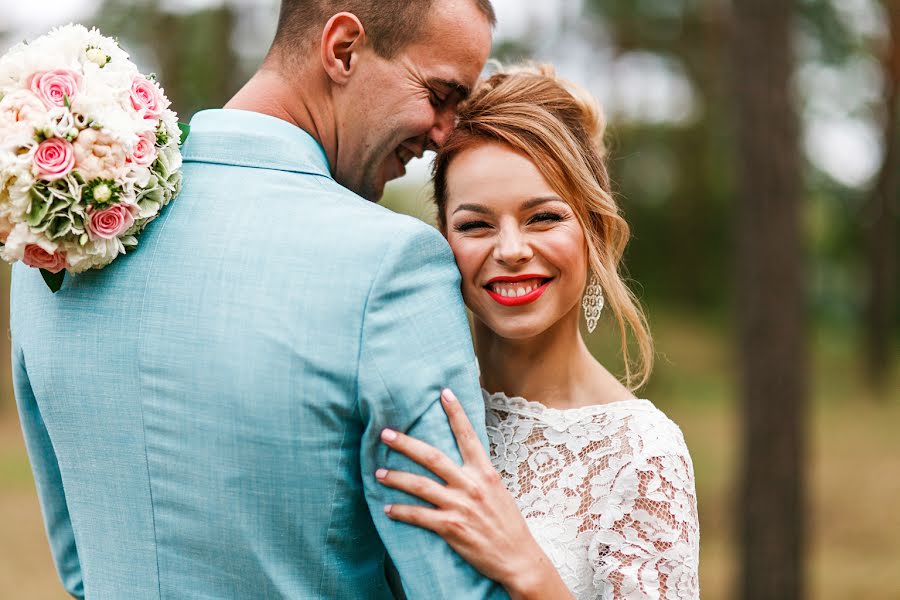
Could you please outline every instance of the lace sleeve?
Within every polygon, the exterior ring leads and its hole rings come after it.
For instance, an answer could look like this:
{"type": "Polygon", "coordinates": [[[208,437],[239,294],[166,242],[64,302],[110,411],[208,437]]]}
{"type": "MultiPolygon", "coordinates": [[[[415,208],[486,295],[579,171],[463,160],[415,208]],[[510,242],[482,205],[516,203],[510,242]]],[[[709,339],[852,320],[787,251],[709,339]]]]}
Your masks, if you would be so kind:
{"type": "Polygon", "coordinates": [[[604,598],[621,599],[699,599],[699,530],[693,468],[681,431],[670,421],[640,428],[634,422],[620,430],[622,451],[611,463],[606,476],[592,479],[591,496],[596,499],[589,512],[593,529],[589,550],[595,589],[605,591],[604,598]]]}

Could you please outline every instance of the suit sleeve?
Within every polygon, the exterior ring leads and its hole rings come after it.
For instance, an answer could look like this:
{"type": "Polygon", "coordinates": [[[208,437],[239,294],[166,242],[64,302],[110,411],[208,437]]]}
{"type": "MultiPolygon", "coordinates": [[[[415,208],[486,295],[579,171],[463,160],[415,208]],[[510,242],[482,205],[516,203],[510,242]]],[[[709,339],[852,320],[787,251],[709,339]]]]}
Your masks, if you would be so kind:
{"type": "Polygon", "coordinates": [[[52,443],[28,378],[21,349],[13,343],[13,377],[16,399],[24,437],[30,461],[53,557],[58,574],[67,592],[75,598],[84,599],[83,577],[59,467],[52,443]]]}
{"type": "Polygon", "coordinates": [[[381,262],[368,298],[362,330],[359,369],[359,408],[364,427],[361,451],[361,463],[364,488],[371,515],[409,598],[459,599],[508,598],[502,587],[478,573],[433,532],[388,519],[382,510],[387,503],[416,503],[411,497],[376,483],[374,472],[379,467],[423,473],[422,469],[401,455],[389,452],[380,441],[380,432],[385,426],[402,431],[440,449],[459,464],[462,460],[439,400],[441,388],[448,387],[455,391],[486,448],[485,413],[468,324],[460,292],[460,276],[446,241],[431,227],[423,225],[397,236],[381,262]]]}

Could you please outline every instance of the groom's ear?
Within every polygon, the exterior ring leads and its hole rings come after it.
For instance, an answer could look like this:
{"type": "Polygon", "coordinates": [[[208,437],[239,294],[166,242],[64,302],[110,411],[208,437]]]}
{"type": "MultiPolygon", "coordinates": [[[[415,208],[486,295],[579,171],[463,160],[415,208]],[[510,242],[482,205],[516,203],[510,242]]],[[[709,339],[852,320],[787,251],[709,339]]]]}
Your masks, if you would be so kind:
{"type": "Polygon", "coordinates": [[[360,52],[366,43],[366,35],[364,27],[358,18],[353,13],[343,12],[331,17],[323,30],[321,48],[321,58],[324,69],[335,83],[341,84],[345,83],[352,73],[359,59],[360,52]]]}

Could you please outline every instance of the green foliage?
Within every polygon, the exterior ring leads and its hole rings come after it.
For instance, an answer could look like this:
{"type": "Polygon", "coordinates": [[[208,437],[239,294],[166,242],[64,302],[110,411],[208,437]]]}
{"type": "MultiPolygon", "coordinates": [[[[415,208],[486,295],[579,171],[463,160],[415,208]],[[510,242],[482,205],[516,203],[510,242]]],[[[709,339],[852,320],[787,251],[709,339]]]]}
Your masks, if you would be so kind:
{"type": "Polygon", "coordinates": [[[179,121],[178,126],[181,133],[179,141],[179,146],[183,146],[187,139],[190,133],[190,125],[186,123],[180,122],[179,121]]]}
{"type": "Polygon", "coordinates": [[[798,32],[807,35],[807,39],[815,41],[819,60],[831,64],[838,64],[844,62],[855,52],[861,50],[859,43],[839,16],[832,0],[802,0],[798,5],[798,32]]]}

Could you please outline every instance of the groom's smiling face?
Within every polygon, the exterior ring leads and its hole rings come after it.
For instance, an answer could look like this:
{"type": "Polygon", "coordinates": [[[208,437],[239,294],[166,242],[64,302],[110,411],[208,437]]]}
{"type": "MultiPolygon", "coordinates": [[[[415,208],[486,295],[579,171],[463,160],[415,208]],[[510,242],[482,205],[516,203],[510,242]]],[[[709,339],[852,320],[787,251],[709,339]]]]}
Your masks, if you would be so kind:
{"type": "Polygon", "coordinates": [[[343,127],[334,173],[339,182],[371,201],[380,201],[386,182],[402,176],[409,160],[443,144],[455,122],[457,107],[474,85],[490,53],[492,26],[471,0],[444,1],[435,2],[423,35],[390,58],[384,58],[369,49],[360,56],[359,71],[344,91],[352,101],[347,103],[345,122],[349,127],[343,127]]]}

